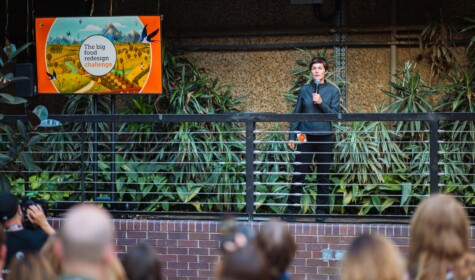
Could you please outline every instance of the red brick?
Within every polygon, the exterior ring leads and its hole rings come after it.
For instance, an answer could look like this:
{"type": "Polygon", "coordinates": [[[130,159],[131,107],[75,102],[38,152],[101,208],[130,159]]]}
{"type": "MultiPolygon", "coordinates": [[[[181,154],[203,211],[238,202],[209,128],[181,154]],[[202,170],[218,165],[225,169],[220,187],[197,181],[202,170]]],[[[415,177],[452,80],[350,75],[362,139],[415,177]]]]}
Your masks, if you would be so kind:
{"type": "Polygon", "coordinates": [[[162,247],[177,248],[178,246],[178,241],[176,240],[156,240],[157,244],[157,246],[162,247]]]}
{"type": "Polygon", "coordinates": [[[168,234],[168,239],[186,240],[189,240],[189,235],[188,233],[174,232],[173,232],[168,234]]]}
{"type": "Polygon", "coordinates": [[[327,235],[323,236],[318,236],[318,243],[327,244],[340,244],[341,238],[338,236],[332,236],[327,235]]]}
{"type": "Polygon", "coordinates": [[[189,269],[200,270],[210,270],[211,265],[208,263],[200,262],[198,263],[189,263],[189,269]]]}
{"type": "Polygon", "coordinates": [[[210,271],[205,270],[202,270],[198,271],[198,276],[203,279],[212,278],[214,278],[215,274],[215,271],[213,270],[208,270],[210,271]]]}
{"type": "Polygon", "coordinates": [[[208,233],[189,233],[189,239],[192,240],[210,240],[210,234],[208,233]]]}
{"type": "Polygon", "coordinates": [[[192,270],[188,269],[186,270],[179,270],[177,271],[177,275],[181,277],[197,277],[198,274],[196,270],[192,270]]]}
{"type": "Polygon", "coordinates": [[[188,254],[188,248],[168,248],[167,251],[168,254],[174,254],[181,255],[188,254]]]}
{"type": "Polygon", "coordinates": [[[185,247],[194,248],[198,247],[198,241],[196,240],[178,240],[178,245],[176,246],[181,247],[185,247]]]}
{"type": "Polygon", "coordinates": [[[307,251],[296,251],[295,256],[295,258],[299,258],[306,259],[311,258],[312,254],[311,252],[307,251]]]}
{"type": "Polygon", "coordinates": [[[317,236],[313,236],[305,235],[303,236],[296,236],[296,242],[299,243],[316,243],[318,242],[318,238],[317,236]]]}
{"type": "Polygon", "coordinates": [[[305,244],[306,248],[303,250],[310,251],[320,251],[324,249],[328,249],[328,244],[305,244]]]}
{"type": "Polygon", "coordinates": [[[148,232],[148,238],[151,239],[168,239],[168,235],[167,233],[159,232],[148,232]]]}
{"type": "Polygon", "coordinates": [[[177,261],[179,262],[167,262],[167,268],[170,269],[178,269],[176,270],[183,269],[188,269],[188,263],[177,261]]]}
{"type": "Polygon", "coordinates": [[[219,242],[215,241],[204,241],[200,240],[199,243],[199,247],[202,248],[219,248],[219,242]]]}
{"type": "Polygon", "coordinates": [[[189,248],[189,254],[192,255],[209,255],[209,249],[205,248],[189,248]]]}
{"type": "MultiPolygon", "coordinates": [[[[177,273],[175,269],[168,269],[164,267],[162,267],[161,272],[163,276],[176,276],[176,272],[177,273]]],[[[169,278],[167,277],[167,279],[171,279],[169,278]]]]}
{"type": "Polygon", "coordinates": [[[141,243],[145,244],[149,246],[157,246],[157,240],[153,239],[143,239],[145,240],[140,240],[139,244],[140,243],[141,243]]]}
{"type": "Polygon", "coordinates": [[[138,245],[136,239],[131,239],[117,238],[116,241],[116,245],[138,245]]]}
{"type": "Polygon", "coordinates": [[[318,274],[322,275],[335,275],[340,274],[340,269],[333,267],[318,267],[318,274]]]}
{"type": "Polygon", "coordinates": [[[160,255],[159,258],[160,261],[163,262],[177,262],[178,260],[178,256],[176,255],[160,255]]]}
{"type": "Polygon", "coordinates": [[[139,239],[143,239],[147,238],[147,232],[143,231],[136,231],[132,232],[127,232],[127,238],[132,239],[132,238],[139,239]]]}
{"type": "Polygon", "coordinates": [[[198,262],[198,256],[190,255],[178,255],[178,262],[194,263],[198,262]]]}
{"type": "MultiPolygon", "coordinates": [[[[303,273],[306,274],[317,274],[317,267],[300,266],[296,266],[296,268],[295,270],[297,274],[303,273]]],[[[319,267],[318,269],[320,269],[319,267]]]]}

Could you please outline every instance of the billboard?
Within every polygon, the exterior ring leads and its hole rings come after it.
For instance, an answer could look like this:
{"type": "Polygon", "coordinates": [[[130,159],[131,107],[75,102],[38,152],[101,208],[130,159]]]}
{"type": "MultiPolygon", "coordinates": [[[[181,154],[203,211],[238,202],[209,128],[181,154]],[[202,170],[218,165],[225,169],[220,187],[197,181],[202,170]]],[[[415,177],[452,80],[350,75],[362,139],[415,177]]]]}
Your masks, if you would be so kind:
{"type": "Polygon", "coordinates": [[[162,93],[162,73],[160,16],[119,16],[117,17],[49,18],[35,18],[35,28],[37,59],[37,81],[39,94],[134,94],[140,93],[151,94],[162,93]]]}

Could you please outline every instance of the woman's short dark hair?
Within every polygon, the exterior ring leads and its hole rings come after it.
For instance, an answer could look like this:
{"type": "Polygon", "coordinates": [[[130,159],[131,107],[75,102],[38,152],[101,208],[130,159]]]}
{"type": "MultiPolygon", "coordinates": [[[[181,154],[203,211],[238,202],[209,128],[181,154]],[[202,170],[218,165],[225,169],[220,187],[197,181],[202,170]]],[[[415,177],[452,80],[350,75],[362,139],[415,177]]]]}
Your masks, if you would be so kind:
{"type": "Polygon", "coordinates": [[[325,58],[321,57],[313,57],[310,63],[309,68],[310,69],[311,69],[313,65],[319,63],[323,64],[325,70],[328,70],[329,65],[325,58]]]}

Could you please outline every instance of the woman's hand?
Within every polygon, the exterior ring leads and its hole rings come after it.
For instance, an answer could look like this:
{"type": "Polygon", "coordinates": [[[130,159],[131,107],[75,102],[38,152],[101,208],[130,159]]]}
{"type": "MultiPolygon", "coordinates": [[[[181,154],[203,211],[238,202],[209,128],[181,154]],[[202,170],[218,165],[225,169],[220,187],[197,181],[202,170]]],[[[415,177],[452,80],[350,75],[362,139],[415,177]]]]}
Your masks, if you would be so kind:
{"type": "Polygon", "coordinates": [[[290,149],[294,149],[295,146],[294,141],[295,140],[289,140],[288,145],[288,146],[290,149]]]}
{"type": "Polygon", "coordinates": [[[320,104],[322,103],[322,99],[320,94],[316,93],[313,93],[312,95],[312,99],[314,104],[320,104]]]}

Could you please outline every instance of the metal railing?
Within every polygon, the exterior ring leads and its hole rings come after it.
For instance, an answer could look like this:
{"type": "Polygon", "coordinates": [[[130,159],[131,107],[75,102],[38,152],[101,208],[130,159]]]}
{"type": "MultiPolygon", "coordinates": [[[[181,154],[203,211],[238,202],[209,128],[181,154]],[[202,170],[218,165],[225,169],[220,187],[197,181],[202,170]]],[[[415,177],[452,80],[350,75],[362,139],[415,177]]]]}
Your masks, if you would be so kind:
{"type": "MultiPolygon", "coordinates": [[[[281,216],[286,206],[294,166],[299,163],[293,160],[296,152],[287,147],[288,123],[295,121],[328,121],[334,123],[334,160],[330,173],[331,177],[330,210],[329,217],[367,217],[408,218],[420,200],[433,193],[448,192],[458,196],[472,216],[475,187],[475,153],[474,132],[468,125],[464,131],[450,131],[454,124],[466,122],[473,127],[475,113],[420,113],[398,114],[380,113],[362,114],[302,114],[235,113],[215,115],[60,115],[49,116],[64,123],[60,128],[41,129],[43,151],[32,153],[36,163],[44,172],[23,172],[22,176],[16,172],[4,170],[12,183],[13,191],[22,194],[29,193],[50,202],[52,212],[61,212],[71,204],[87,201],[102,204],[119,215],[173,216],[180,215],[215,217],[221,215],[243,216],[251,220],[257,217],[281,216]]],[[[307,174],[301,197],[302,217],[308,218],[315,217],[315,199],[318,195],[317,169],[307,174]]],[[[6,116],[3,122],[14,124],[19,119],[27,120],[22,116],[6,116]]],[[[8,150],[8,142],[2,142],[0,148],[8,150]]]]}

